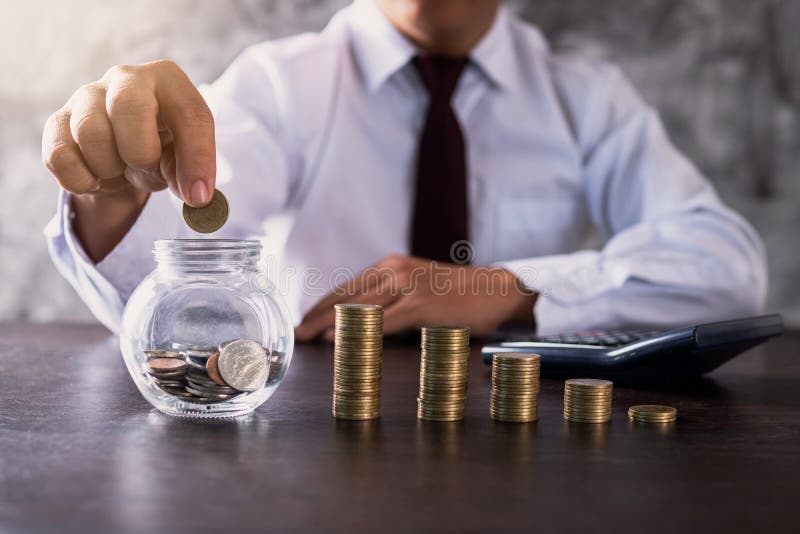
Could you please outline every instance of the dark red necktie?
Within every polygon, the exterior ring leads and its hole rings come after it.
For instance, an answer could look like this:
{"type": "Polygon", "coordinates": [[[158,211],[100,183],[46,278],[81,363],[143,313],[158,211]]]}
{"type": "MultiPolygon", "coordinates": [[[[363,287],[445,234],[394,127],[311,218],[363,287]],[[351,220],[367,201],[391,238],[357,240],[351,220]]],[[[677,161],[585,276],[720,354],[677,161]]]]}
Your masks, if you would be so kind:
{"type": "Polygon", "coordinates": [[[416,56],[413,62],[430,96],[425,123],[421,134],[418,153],[415,204],[411,228],[411,255],[438,261],[451,262],[451,248],[456,242],[468,240],[468,206],[465,143],[457,118],[451,106],[450,101],[460,75],[467,62],[466,58],[456,58],[441,56],[416,56]]]}

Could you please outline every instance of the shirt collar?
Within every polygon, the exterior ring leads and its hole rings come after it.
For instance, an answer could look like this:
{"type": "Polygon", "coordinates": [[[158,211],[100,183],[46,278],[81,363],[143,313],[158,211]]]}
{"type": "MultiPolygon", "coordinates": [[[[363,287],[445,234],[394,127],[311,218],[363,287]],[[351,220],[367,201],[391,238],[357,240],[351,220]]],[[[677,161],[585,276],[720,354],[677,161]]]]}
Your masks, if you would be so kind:
{"type": "MultiPolygon", "coordinates": [[[[349,24],[354,52],[361,71],[370,92],[376,91],[389,77],[405,66],[418,51],[416,47],[396,29],[375,4],[374,0],[356,0],[350,8],[349,24]]],[[[488,32],[471,51],[470,59],[493,85],[501,88],[510,89],[518,86],[520,73],[516,70],[515,52],[511,31],[511,18],[505,6],[501,4],[494,21],[488,32]]]]}
{"type": "Polygon", "coordinates": [[[471,51],[470,58],[473,64],[477,65],[480,70],[494,86],[504,89],[513,89],[519,85],[519,73],[516,67],[516,56],[513,42],[510,16],[505,5],[501,4],[492,25],[489,30],[471,51]]]}
{"type": "Polygon", "coordinates": [[[391,23],[375,4],[373,0],[356,0],[352,6],[349,20],[349,24],[355,55],[361,71],[370,92],[374,92],[393,74],[407,64],[417,52],[415,46],[404,37],[391,23]]]}

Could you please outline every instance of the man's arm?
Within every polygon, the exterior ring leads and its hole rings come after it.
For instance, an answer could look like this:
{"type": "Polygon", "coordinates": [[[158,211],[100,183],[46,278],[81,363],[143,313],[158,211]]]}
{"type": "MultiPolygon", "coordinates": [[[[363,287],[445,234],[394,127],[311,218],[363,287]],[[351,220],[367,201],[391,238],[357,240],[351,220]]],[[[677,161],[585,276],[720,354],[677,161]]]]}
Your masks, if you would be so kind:
{"type": "Polygon", "coordinates": [[[583,157],[585,192],[590,217],[607,240],[602,250],[588,250],[562,255],[505,262],[501,265],[515,273],[527,287],[540,293],[536,313],[540,333],[550,333],[578,328],[611,328],[623,325],[667,327],[712,319],[753,314],[763,306],[767,284],[765,252],[757,234],[744,219],[722,204],[709,182],[669,141],[658,115],[645,104],[616,68],[566,65],[556,76],[583,157]]]}
{"type": "MultiPolygon", "coordinates": [[[[53,262],[87,304],[96,317],[113,331],[117,329],[124,304],[135,287],[155,266],[151,251],[153,240],[191,236],[180,216],[181,200],[192,200],[182,194],[191,195],[191,187],[181,189],[179,152],[163,145],[158,175],[143,177],[126,167],[124,180],[117,178],[102,182],[103,196],[91,191],[100,179],[93,175],[85,177],[88,185],[78,188],[61,174],[56,175],[63,187],[57,213],[45,231],[53,262]],[[169,186],[176,196],[160,192],[147,193],[148,189],[162,189],[169,186]],[[137,199],[141,193],[145,197],[140,203],[137,199]]],[[[242,238],[255,233],[266,214],[277,209],[285,203],[288,188],[288,172],[273,116],[277,115],[269,98],[261,98],[271,87],[251,49],[242,54],[213,86],[201,86],[202,97],[193,86],[184,90],[187,96],[195,95],[212,109],[216,136],[216,184],[225,191],[232,208],[228,224],[218,233],[219,237],[242,238]],[[268,180],[271,187],[262,186],[268,180]]],[[[45,134],[45,147],[52,146],[54,137],[49,128],[45,134]]],[[[158,140],[163,143],[174,138],[174,134],[161,132],[158,140]]],[[[216,185],[213,179],[207,182],[210,191],[216,185]]],[[[209,121],[204,120],[199,122],[202,129],[209,121]]],[[[178,149],[177,140],[172,139],[173,146],[178,149]]]]}

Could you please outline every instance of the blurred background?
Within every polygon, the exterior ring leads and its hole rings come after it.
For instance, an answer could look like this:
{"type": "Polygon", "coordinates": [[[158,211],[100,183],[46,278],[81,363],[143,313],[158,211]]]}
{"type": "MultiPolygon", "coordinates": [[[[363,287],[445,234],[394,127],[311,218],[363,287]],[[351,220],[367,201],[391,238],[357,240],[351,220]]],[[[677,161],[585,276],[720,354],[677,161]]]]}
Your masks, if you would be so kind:
{"type": "MultiPolygon", "coordinates": [[[[768,309],[782,312],[788,324],[800,325],[800,193],[800,0],[509,0],[510,8],[541,27],[557,49],[618,62],[651,104],[660,109],[674,141],[711,178],[724,200],[747,217],[763,235],[769,254],[771,281],[768,309]]],[[[83,304],[50,264],[41,231],[54,212],[57,188],[40,161],[40,129],[48,115],[60,107],[77,87],[100,77],[110,65],[172,58],[198,83],[214,80],[241,49],[252,43],[304,31],[318,31],[346,0],[204,0],[71,0],[63,3],[46,0],[0,0],[0,197],[3,212],[0,223],[0,320],[93,320],[83,304]]]]}

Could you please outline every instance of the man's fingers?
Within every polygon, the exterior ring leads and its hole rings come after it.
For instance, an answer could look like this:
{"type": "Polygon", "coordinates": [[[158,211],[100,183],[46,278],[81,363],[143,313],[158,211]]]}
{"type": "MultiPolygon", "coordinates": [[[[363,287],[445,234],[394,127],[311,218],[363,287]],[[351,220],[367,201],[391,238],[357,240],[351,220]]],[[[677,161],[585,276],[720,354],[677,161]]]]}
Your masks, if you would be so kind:
{"type": "Polygon", "coordinates": [[[209,203],[214,190],[216,174],[216,154],[213,116],[205,101],[186,75],[174,63],[163,61],[149,64],[158,71],[156,90],[156,96],[160,105],[160,115],[174,138],[177,187],[183,200],[193,206],[199,207],[209,203]]]}
{"type": "Polygon", "coordinates": [[[131,167],[126,167],[124,173],[126,180],[137,189],[144,191],[153,192],[160,191],[167,188],[167,183],[159,170],[139,169],[135,169],[131,167]]]}
{"type": "Polygon", "coordinates": [[[96,190],[99,186],[99,181],[92,173],[83,158],[79,148],[72,136],[70,130],[70,113],[66,110],[61,110],[50,117],[46,122],[43,133],[42,150],[42,157],[46,166],[64,189],[76,194],[83,194],[96,190]]]}
{"type": "MultiPolygon", "coordinates": [[[[395,301],[384,308],[383,331],[383,335],[390,335],[405,332],[409,330],[420,326],[419,319],[414,311],[410,298],[402,298],[395,301]]],[[[327,341],[333,343],[335,340],[335,328],[327,328],[323,334],[323,338],[327,341]]]]}
{"type": "Polygon", "coordinates": [[[389,335],[404,332],[412,328],[419,326],[419,318],[413,306],[412,300],[408,298],[398,300],[384,309],[383,329],[384,335],[389,335]]]}
{"type": "Polygon", "coordinates": [[[118,154],[127,166],[137,169],[157,170],[162,156],[161,144],[157,126],[157,116],[159,105],[154,92],[155,81],[149,73],[142,67],[117,66],[109,70],[104,77],[107,85],[106,94],[106,108],[112,127],[118,154]]]}
{"type": "MultiPolygon", "coordinates": [[[[307,315],[302,322],[295,330],[295,336],[300,341],[309,341],[317,338],[324,333],[326,329],[334,327],[335,321],[335,309],[332,305],[323,311],[312,316],[307,315]]],[[[355,304],[375,304],[386,306],[398,299],[399,295],[394,292],[381,291],[377,288],[374,290],[362,295],[358,295],[347,299],[342,303],[355,304]]]]}
{"type": "Polygon", "coordinates": [[[340,284],[327,296],[323,299],[308,312],[303,320],[308,319],[332,309],[335,304],[347,301],[360,294],[365,294],[379,286],[391,284],[398,291],[405,288],[400,288],[398,273],[386,259],[367,268],[356,276],[340,284]]]}
{"type": "Polygon", "coordinates": [[[68,104],[71,111],[70,122],[70,132],[81,151],[84,160],[94,175],[101,180],[108,180],[122,175],[125,169],[125,164],[118,155],[111,122],[107,114],[105,104],[106,89],[100,84],[89,84],[79,89],[73,96],[68,104]]]}

